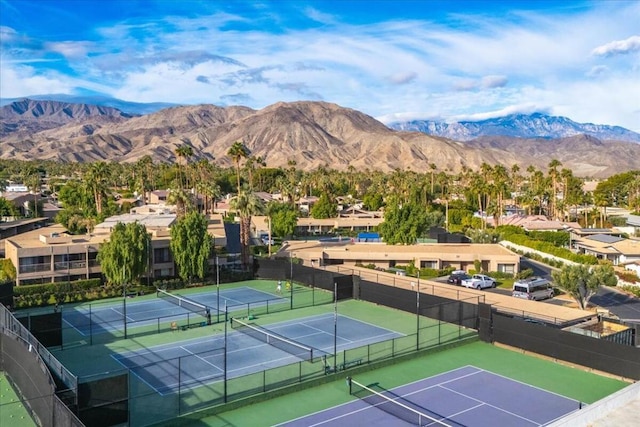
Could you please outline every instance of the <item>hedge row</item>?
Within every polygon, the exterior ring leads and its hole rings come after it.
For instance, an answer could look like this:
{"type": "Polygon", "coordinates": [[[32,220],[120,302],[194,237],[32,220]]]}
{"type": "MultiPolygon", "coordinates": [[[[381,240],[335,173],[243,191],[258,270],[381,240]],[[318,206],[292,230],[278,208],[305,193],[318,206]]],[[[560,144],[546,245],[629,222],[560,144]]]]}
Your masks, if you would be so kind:
{"type": "Polygon", "coordinates": [[[67,292],[85,291],[101,287],[101,279],[89,279],[85,280],[80,280],[72,282],[62,282],[34,285],[14,286],[14,296],[38,295],[36,294],[50,293],[50,294],[62,292],[69,293],[67,292]]]}
{"type": "Polygon", "coordinates": [[[565,259],[582,264],[594,265],[598,264],[598,259],[594,256],[590,255],[576,254],[565,248],[557,247],[553,244],[548,242],[531,239],[530,237],[522,234],[504,234],[502,237],[503,239],[519,245],[528,247],[550,255],[565,259]]]}

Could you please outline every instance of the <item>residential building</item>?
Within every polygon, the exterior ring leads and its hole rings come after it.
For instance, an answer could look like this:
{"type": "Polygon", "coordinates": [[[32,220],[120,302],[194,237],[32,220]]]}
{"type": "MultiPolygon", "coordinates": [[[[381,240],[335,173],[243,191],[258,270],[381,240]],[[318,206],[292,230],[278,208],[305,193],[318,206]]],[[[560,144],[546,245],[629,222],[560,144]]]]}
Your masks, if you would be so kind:
{"type": "MultiPolygon", "coordinates": [[[[10,259],[16,268],[16,285],[62,282],[101,277],[101,269],[97,259],[100,244],[108,240],[114,226],[119,222],[127,223],[137,221],[144,224],[151,236],[150,270],[152,277],[171,277],[176,275],[174,262],[170,247],[170,227],[176,220],[176,214],[137,214],[133,213],[111,217],[104,222],[96,225],[92,233],[84,235],[70,235],[62,225],[56,225],[31,231],[6,239],[5,246],[6,258],[10,259]]],[[[221,215],[210,215],[208,231],[214,238],[216,247],[226,247],[228,243],[224,224],[221,215]]],[[[211,258],[210,265],[215,265],[215,259],[211,258]]],[[[226,263],[226,255],[222,261],[226,263]]]]}
{"type": "Polygon", "coordinates": [[[475,268],[475,263],[479,260],[482,271],[498,271],[511,274],[517,273],[520,268],[520,256],[497,244],[441,244],[389,245],[382,243],[369,243],[353,242],[349,239],[345,239],[341,242],[301,241],[288,241],[277,254],[284,256],[291,256],[311,265],[372,265],[380,268],[387,269],[402,265],[408,265],[412,263],[420,268],[441,269],[449,268],[468,271],[475,268]]]}
{"type": "Polygon", "coordinates": [[[603,234],[597,234],[573,241],[573,245],[578,253],[593,255],[600,259],[611,261],[615,265],[625,264],[631,262],[640,261],[640,240],[634,240],[616,236],[603,234]]]}

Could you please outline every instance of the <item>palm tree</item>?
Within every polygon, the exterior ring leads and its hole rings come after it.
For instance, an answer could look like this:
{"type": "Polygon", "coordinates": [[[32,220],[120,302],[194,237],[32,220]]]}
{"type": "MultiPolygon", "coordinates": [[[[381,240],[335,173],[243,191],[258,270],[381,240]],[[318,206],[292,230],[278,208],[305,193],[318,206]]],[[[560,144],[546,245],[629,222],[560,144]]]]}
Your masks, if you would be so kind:
{"type": "Polygon", "coordinates": [[[184,217],[189,210],[193,207],[192,195],[178,184],[174,188],[169,191],[167,198],[167,202],[176,206],[176,214],[178,218],[184,217]]]}
{"type": "Polygon", "coordinates": [[[430,162],[429,167],[431,171],[430,173],[431,175],[431,192],[433,198],[434,188],[434,174],[437,169],[437,165],[433,163],[431,163],[430,162]]]}
{"type": "MultiPolygon", "coordinates": [[[[185,160],[185,168],[188,163],[190,157],[193,156],[193,148],[190,146],[185,144],[180,146],[175,149],[175,153],[179,160],[181,158],[185,160]]],[[[179,174],[179,180],[181,188],[188,188],[188,180],[186,176],[186,172],[183,170],[181,174],[180,162],[178,162],[179,174]],[[183,186],[182,177],[185,181],[183,186]],[[184,177],[181,176],[184,175],[184,177]]]]}
{"type": "Polygon", "coordinates": [[[246,147],[242,141],[235,141],[229,149],[227,153],[228,156],[231,157],[236,167],[237,181],[237,190],[239,195],[241,189],[240,186],[240,163],[241,159],[249,157],[251,151],[246,147]]]}
{"type": "Polygon", "coordinates": [[[109,178],[112,176],[110,164],[100,161],[90,165],[85,177],[85,182],[88,188],[92,193],[94,197],[96,212],[99,217],[102,214],[103,206],[103,200],[109,188],[109,178]]]}
{"type": "Polygon", "coordinates": [[[41,191],[41,176],[39,171],[32,166],[28,166],[25,170],[22,177],[24,185],[31,191],[33,192],[34,198],[34,208],[33,217],[36,218],[38,217],[38,196],[41,191]]]}
{"type": "Polygon", "coordinates": [[[149,155],[145,155],[136,162],[134,168],[137,178],[136,186],[138,187],[142,195],[143,203],[146,204],[147,200],[147,193],[152,190],[151,183],[151,172],[153,169],[153,160],[149,155]]]}
{"type": "Polygon", "coordinates": [[[230,202],[231,208],[235,210],[236,214],[240,217],[241,251],[242,261],[244,268],[247,269],[249,265],[250,243],[251,216],[261,214],[264,212],[264,206],[261,200],[254,193],[241,190],[230,202]]]}
{"type": "Polygon", "coordinates": [[[552,181],[551,194],[550,215],[553,220],[556,216],[557,196],[557,181],[559,174],[557,168],[563,164],[557,159],[552,159],[548,166],[549,168],[548,173],[552,181]]]}

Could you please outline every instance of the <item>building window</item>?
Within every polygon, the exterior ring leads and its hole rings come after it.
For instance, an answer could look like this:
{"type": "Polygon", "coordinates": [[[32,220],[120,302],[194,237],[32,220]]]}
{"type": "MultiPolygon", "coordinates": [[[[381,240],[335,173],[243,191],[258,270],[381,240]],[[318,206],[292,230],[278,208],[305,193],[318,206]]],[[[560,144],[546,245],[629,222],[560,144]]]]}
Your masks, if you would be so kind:
{"type": "Polygon", "coordinates": [[[420,268],[433,269],[437,269],[437,261],[429,260],[425,261],[420,261],[420,268]]]}
{"type": "Polygon", "coordinates": [[[498,268],[497,266],[498,272],[500,272],[510,274],[515,274],[515,264],[498,264],[498,268]]]}
{"type": "Polygon", "coordinates": [[[155,248],[154,251],[154,260],[153,258],[154,263],[158,264],[159,263],[168,263],[173,262],[172,256],[169,248],[155,248]]]}

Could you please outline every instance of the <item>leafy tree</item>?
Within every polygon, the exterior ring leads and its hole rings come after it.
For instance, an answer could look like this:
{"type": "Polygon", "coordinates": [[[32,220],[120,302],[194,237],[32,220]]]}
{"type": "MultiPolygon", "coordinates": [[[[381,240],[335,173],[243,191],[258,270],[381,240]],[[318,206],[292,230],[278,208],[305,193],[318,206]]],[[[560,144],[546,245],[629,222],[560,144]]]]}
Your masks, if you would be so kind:
{"type": "Polygon", "coordinates": [[[8,281],[13,281],[16,277],[16,271],[15,267],[10,259],[0,259],[0,283],[8,281]]]}
{"type": "Polygon", "coordinates": [[[583,310],[586,308],[591,297],[596,294],[601,285],[614,286],[617,284],[617,278],[611,265],[588,266],[590,265],[579,265],[569,265],[562,268],[562,270],[552,272],[552,276],[557,286],[563,289],[572,296],[583,310]]]}
{"type": "Polygon", "coordinates": [[[365,208],[372,211],[376,211],[380,209],[384,204],[384,200],[382,194],[378,193],[371,194],[366,194],[363,198],[363,204],[365,208]]]}
{"type": "Polygon", "coordinates": [[[316,219],[320,219],[333,218],[337,216],[337,205],[329,199],[327,193],[323,193],[318,200],[311,209],[311,216],[316,219]]]}
{"type": "Polygon", "coordinates": [[[425,235],[429,228],[434,225],[439,225],[437,217],[440,216],[440,222],[442,222],[442,213],[430,213],[429,218],[424,208],[413,203],[409,203],[402,205],[398,203],[397,199],[387,204],[384,221],[379,225],[379,229],[387,244],[414,244],[417,238],[425,235]]]}
{"type": "Polygon", "coordinates": [[[138,279],[147,270],[150,250],[151,246],[151,238],[144,225],[136,221],[134,222],[125,224],[121,222],[116,224],[113,231],[110,236],[109,240],[100,245],[98,256],[102,271],[110,283],[118,285],[123,285],[138,279]]]}
{"type": "Polygon", "coordinates": [[[0,216],[5,217],[14,217],[19,215],[19,211],[18,210],[14,204],[3,197],[0,197],[0,216]]]}
{"type": "Polygon", "coordinates": [[[288,204],[276,202],[272,202],[268,205],[267,209],[271,222],[271,230],[272,234],[283,238],[292,235],[294,232],[297,224],[298,212],[295,208],[288,204]]]}
{"type": "Polygon", "coordinates": [[[185,281],[190,281],[195,277],[202,279],[207,275],[209,265],[208,261],[210,257],[213,246],[213,237],[207,233],[208,222],[205,216],[195,211],[191,211],[179,219],[171,226],[170,233],[171,237],[170,246],[178,271],[179,276],[185,281]]]}

